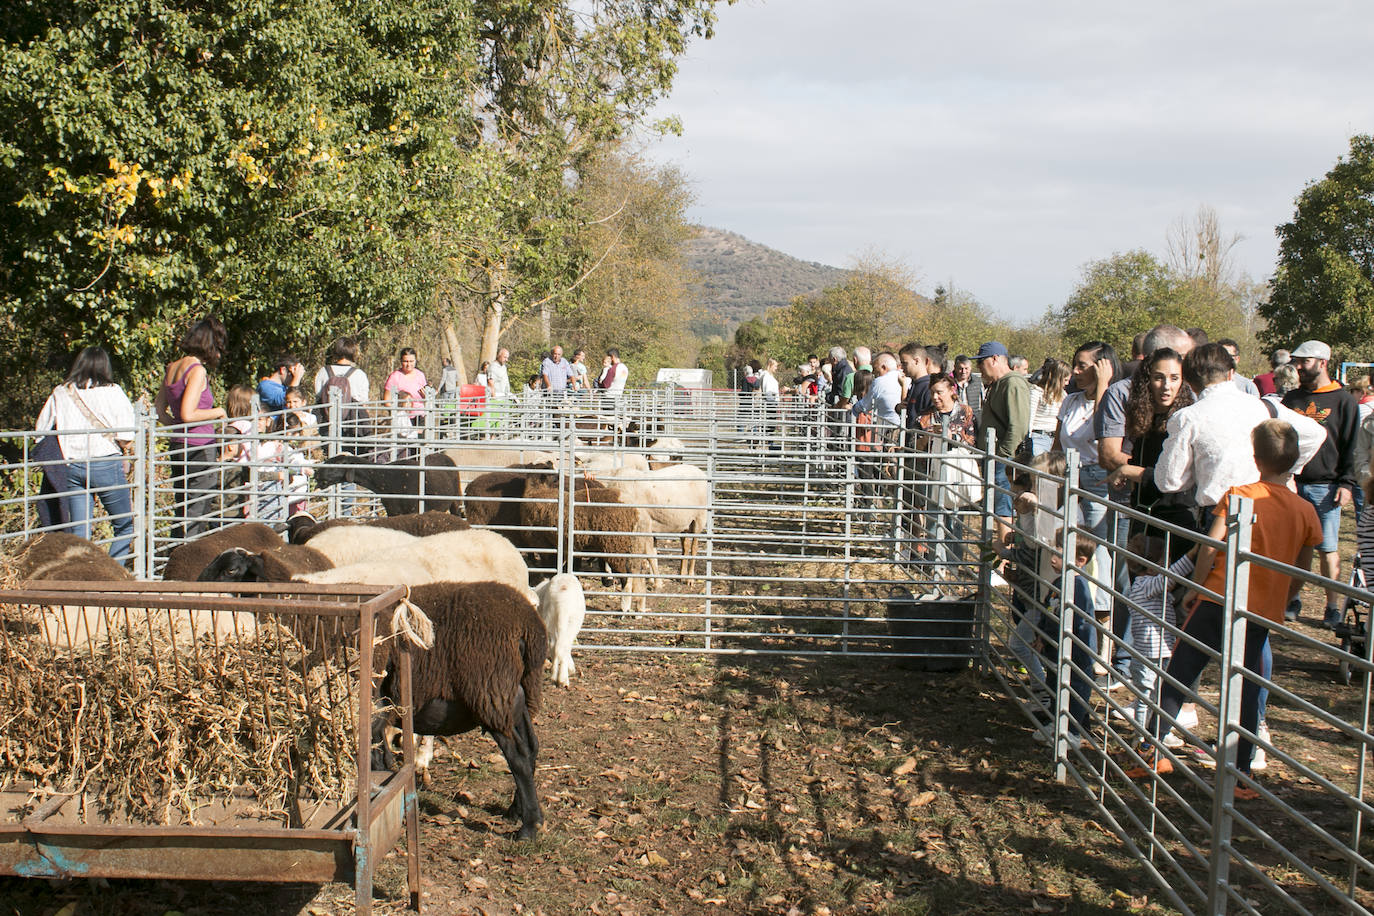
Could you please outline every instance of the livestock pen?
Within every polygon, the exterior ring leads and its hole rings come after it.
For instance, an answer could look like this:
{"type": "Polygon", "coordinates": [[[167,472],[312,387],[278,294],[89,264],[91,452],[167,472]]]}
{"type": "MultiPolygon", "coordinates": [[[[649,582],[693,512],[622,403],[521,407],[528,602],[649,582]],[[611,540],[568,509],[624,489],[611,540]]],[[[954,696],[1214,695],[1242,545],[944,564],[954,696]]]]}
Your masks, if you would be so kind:
{"type": "MultiPolygon", "coordinates": [[[[816,405],[789,402],[776,406],[733,392],[628,391],[616,402],[570,399],[487,404],[480,424],[431,402],[416,424],[391,423],[395,406],[376,402],[367,436],[322,427],[320,455],[352,453],[361,465],[461,449],[455,469],[465,484],[494,467],[485,458],[538,457],[548,464],[527,473],[553,484],[545,495],[552,520],[526,555],[533,570],[578,569],[590,601],[578,653],[802,658],[819,667],[836,658],[895,660],[906,667],[973,671],[1002,691],[1048,739],[1045,777],[1082,787],[1083,805],[1157,881],[1164,899],[1183,913],[1371,911],[1367,787],[1370,659],[1343,652],[1306,626],[1274,628],[1279,664],[1263,682],[1271,691],[1276,738],[1264,742],[1273,771],[1259,781],[1238,773],[1239,682],[1259,679],[1238,665],[1238,639],[1227,643],[1200,685],[1184,685],[1199,708],[1202,726],[1179,727],[1191,750],[1173,780],[1131,781],[1123,773],[1139,762],[1144,729],[1122,715],[1138,700],[1157,711],[1159,694],[1119,688],[1078,667],[1074,648],[1090,648],[1061,603],[1045,595],[1065,589],[1066,580],[1043,567],[1007,580],[992,549],[991,492],[981,484],[999,458],[940,439],[856,441],[852,421],[816,405]],[[630,576],[649,585],[647,610],[618,606],[619,586],[601,582],[602,552],[583,548],[577,480],[616,475],[665,458],[703,469],[710,488],[694,572],[682,571],[680,535],[661,531],[630,576]],[[1090,734],[1082,746],[1069,742],[1070,684],[1077,673],[1089,680],[1090,734]],[[1317,702],[1319,678],[1341,665],[1356,673],[1355,682],[1337,702],[1317,702]],[[1241,805],[1232,798],[1235,786],[1259,785],[1263,797],[1241,805]],[[1048,673],[1038,680],[1027,648],[1048,673]]],[[[1078,503],[1096,498],[1076,485],[1076,469],[1056,477],[1012,467],[1045,509],[1025,534],[1043,559],[1072,551],[1078,538],[1093,541],[1095,565],[1081,570],[1112,606],[1128,603],[1120,575],[1134,558],[1120,535],[1141,514],[1115,504],[1109,534],[1080,525],[1078,503]]],[[[138,489],[135,570],[152,575],[173,537],[172,485],[161,430],[146,425],[138,489]]],[[[320,515],[361,517],[378,511],[375,495],[346,485],[306,494],[309,508],[320,515]]],[[[246,518],[281,523],[255,491],[276,469],[252,461],[247,486],[232,515],[219,503],[213,523],[246,518]]],[[[1241,583],[1248,565],[1266,562],[1248,552],[1244,512],[1237,512],[1221,548],[1230,583],[1241,583]]],[[[1132,650],[1105,620],[1092,620],[1092,647],[1108,661],[1132,650]]],[[[1217,595],[1240,621],[1248,614],[1243,589],[1217,595]]],[[[8,503],[33,532],[30,493],[8,503]]],[[[428,495],[423,475],[408,498],[420,506],[428,495]]],[[[1341,585],[1355,602],[1369,602],[1369,592],[1341,585]]]]}

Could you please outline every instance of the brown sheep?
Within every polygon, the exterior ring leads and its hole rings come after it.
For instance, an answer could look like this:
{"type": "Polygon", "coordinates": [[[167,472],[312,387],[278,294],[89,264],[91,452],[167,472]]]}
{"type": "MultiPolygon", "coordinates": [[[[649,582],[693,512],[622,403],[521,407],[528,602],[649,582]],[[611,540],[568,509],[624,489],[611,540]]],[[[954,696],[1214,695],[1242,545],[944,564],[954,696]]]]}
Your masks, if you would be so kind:
{"type": "MultiPolygon", "coordinates": [[[[571,519],[575,551],[592,555],[610,568],[612,574],[625,580],[621,606],[623,612],[631,611],[632,594],[640,589],[639,612],[647,613],[647,587],[641,578],[631,574],[643,571],[657,577],[657,563],[649,519],[642,510],[620,504],[619,494],[613,489],[598,486],[587,480],[574,481],[574,505],[571,519]]],[[[532,547],[556,550],[558,535],[558,491],[554,487],[533,483],[526,488],[525,497],[533,501],[520,504],[523,535],[532,547]]]]}
{"type": "MultiPolygon", "coordinates": [[[[507,762],[517,787],[506,817],[521,820],[519,839],[533,839],[543,819],[533,781],[539,747],[531,719],[539,709],[547,638],[544,626],[526,594],[495,582],[465,583],[439,583],[412,588],[408,599],[428,616],[434,627],[434,645],[427,651],[412,651],[412,680],[415,732],[424,736],[455,735],[480,727],[495,739],[507,762]]],[[[394,708],[373,720],[374,766],[388,769],[394,761],[388,742],[379,739],[394,715],[394,708]]],[[[381,685],[381,694],[395,706],[401,701],[393,663],[381,685]]],[[[383,614],[384,629],[389,627],[389,617],[383,614]]]]}
{"type": "Polygon", "coordinates": [[[122,581],[132,579],[131,573],[104,550],[87,539],[65,532],[47,532],[30,539],[21,550],[16,561],[16,570],[21,580],[46,581],[122,581]]]}
{"type": "Polygon", "coordinates": [[[517,529],[521,524],[519,500],[524,497],[527,486],[532,482],[552,485],[552,479],[548,474],[553,468],[552,462],[513,465],[510,469],[482,474],[470,481],[465,490],[465,511],[470,524],[505,529],[517,529]]]}
{"type": "Polygon", "coordinates": [[[282,546],[283,540],[270,526],[256,522],[245,522],[220,528],[193,540],[180,544],[171,551],[162,570],[163,579],[171,581],[194,581],[209,562],[225,550],[240,547],[254,552],[282,546]]]}

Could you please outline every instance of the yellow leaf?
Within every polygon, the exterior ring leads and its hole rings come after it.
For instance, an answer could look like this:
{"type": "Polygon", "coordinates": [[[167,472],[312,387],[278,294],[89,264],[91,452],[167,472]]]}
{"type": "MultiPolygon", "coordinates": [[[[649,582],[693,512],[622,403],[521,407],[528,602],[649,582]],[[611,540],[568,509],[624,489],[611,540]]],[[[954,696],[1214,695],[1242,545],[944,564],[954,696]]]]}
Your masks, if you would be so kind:
{"type": "Polygon", "coordinates": [[[646,855],[647,864],[657,867],[665,866],[669,864],[667,859],[655,851],[650,850],[646,855]]]}

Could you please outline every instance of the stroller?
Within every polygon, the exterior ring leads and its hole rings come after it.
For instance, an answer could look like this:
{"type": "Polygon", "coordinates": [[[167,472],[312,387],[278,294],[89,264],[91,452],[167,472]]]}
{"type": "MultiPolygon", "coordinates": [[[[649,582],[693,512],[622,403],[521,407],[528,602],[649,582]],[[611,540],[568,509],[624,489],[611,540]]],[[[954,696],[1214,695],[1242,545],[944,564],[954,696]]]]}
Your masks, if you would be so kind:
{"type": "MultiPolygon", "coordinates": [[[[1333,632],[1340,640],[1340,649],[1358,657],[1367,657],[1367,605],[1353,596],[1347,596],[1344,606],[1342,620],[1333,627],[1333,632]]],[[[1353,559],[1350,585],[1355,588],[1368,589],[1364,573],[1361,556],[1357,553],[1353,559]]],[[[1349,661],[1342,660],[1339,665],[1339,675],[1342,683],[1348,685],[1352,679],[1349,661]]]]}

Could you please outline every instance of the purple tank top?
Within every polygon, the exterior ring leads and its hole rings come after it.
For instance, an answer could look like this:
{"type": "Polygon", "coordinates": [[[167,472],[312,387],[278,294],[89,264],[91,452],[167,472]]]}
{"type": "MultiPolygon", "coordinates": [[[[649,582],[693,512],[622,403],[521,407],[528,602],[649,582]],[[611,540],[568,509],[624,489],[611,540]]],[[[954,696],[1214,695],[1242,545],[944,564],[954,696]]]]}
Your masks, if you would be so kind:
{"type": "MultiPolygon", "coordinates": [[[[168,395],[167,400],[168,409],[174,419],[178,424],[182,422],[180,414],[180,405],[187,386],[187,377],[192,369],[201,364],[197,362],[187,367],[176,381],[167,386],[168,395]]],[[[194,426],[184,430],[182,439],[186,447],[201,447],[211,444],[214,440],[212,424],[208,423],[194,426]]],[[[208,385],[201,391],[198,408],[204,410],[213,406],[213,394],[208,385]]]]}

